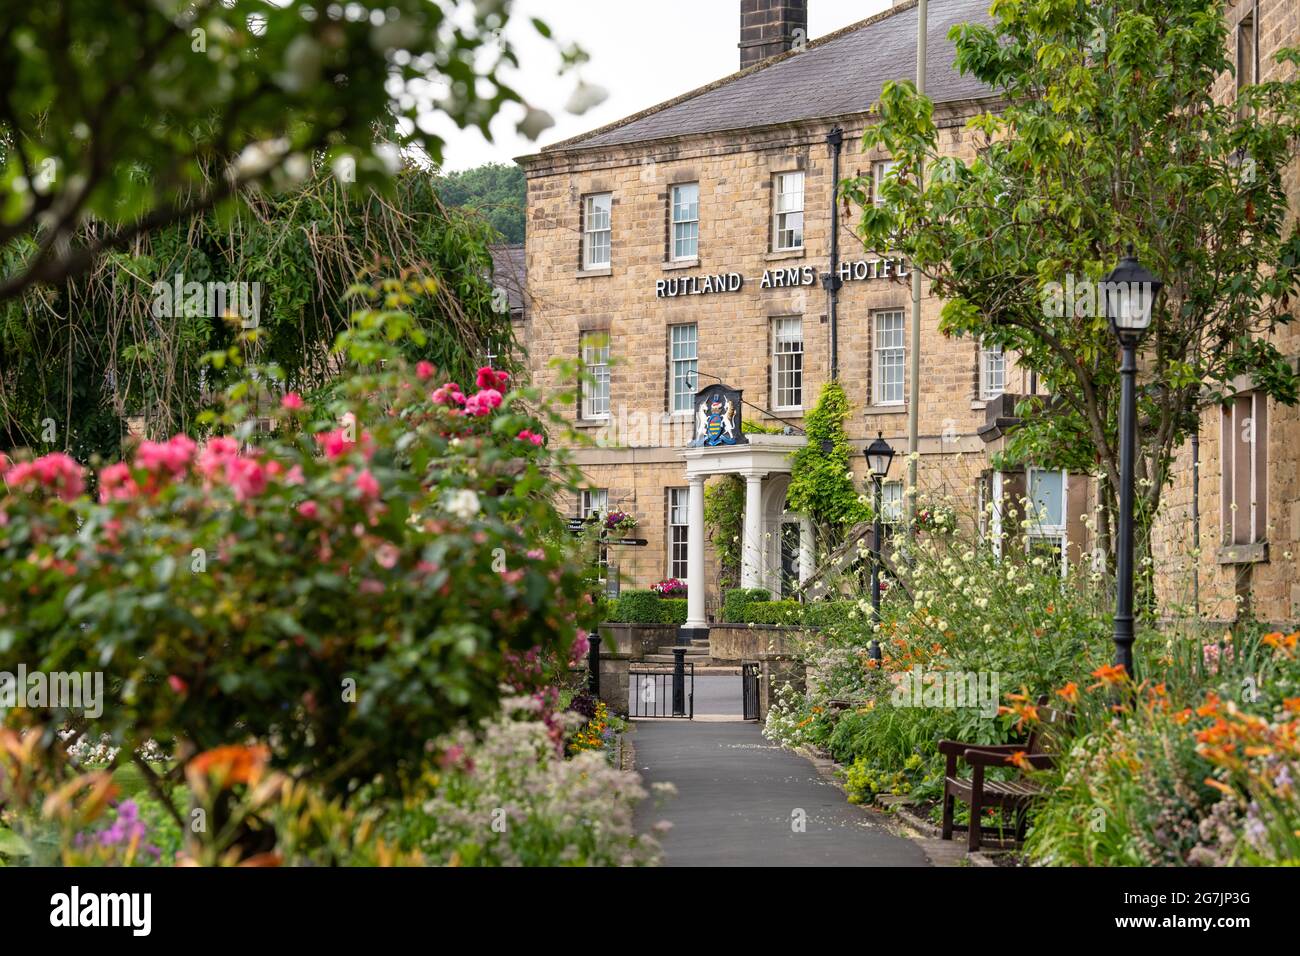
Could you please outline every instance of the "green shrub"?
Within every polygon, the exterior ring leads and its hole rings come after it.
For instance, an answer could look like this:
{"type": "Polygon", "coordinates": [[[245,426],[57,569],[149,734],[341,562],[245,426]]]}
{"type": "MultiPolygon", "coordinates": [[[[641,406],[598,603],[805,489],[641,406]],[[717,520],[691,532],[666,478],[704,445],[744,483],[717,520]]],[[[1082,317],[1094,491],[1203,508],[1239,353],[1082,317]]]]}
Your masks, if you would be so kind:
{"type": "Polygon", "coordinates": [[[750,603],[771,601],[771,594],[767,589],[759,588],[737,588],[726,592],[724,599],[721,613],[723,621],[729,623],[750,623],[747,614],[747,608],[750,603]]]}
{"type": "Polygon", "coordinates": [[[649,590],[628,590],[622,592],[618,598],[610,603],[610,612],[607,619],[612,622],[623,623],[652,624],[664,623],[663,618],[662,600],[659,595],[649,590]]]}
{"type": "Polygon", "coordinates": [[[683,625],[687,619],[687,598],[660,598],[661,622],[667,624],[683,625]]]}
{"type": "Polygon", "coordinates": [[[796,625],[802,623],[804,606],[796,601],[787,599],[771,601],[754,601],[746,605],[744,619],[736,623],[782,625],[796,625]]]}
{"type": "Polygon", "coordinates": [[[816,601],[805,604],[803,612],[803,624],[823,628],[854,628],[864,631],[868,624],[868,616],[856,612],[857,602],[849,600],[838,601],[816,601]]]}
{"type": "MultiPolygon", "coordinates": [[[[358,310],[356,337],[343,343],[354,362],[389,359],[385,372],[343,378],[328,413],[316,418],[296,402],[272,414],[278,430],[252,444],[249,412],[233,389],[221,417],[236,433],[210,436],[202,447],[181,434],[164,443],[141,443],[134,460],[89,473],[65,455],[0,465],[0,669],[103,671],[107,698],[96,730],[130,753],[151,737],[190,754],[254,738],[270,747],[271,766],[339,793],[359,779],[398,785],[420,777],[428,740],[496,711],[503,679],[526,667],[562,666],[575,646],[576,628],[594,624],[561,517],[551,504],[563,486],[548,450],[514,437],[537,422],[517,411],[513,395],[485,415],[469,415],[429,397],[429,387],[382,345],[389,332],[401,332],[401,314],[358,310]],[[505,574],[494,563],[497,550],[519,557],[505,574]],[[82,492],[88,478],[98,478],[98,497],[82,492]]],[[[10,709],[7,727],[60,726],[79,714],[54,706],[10,709]]]]}

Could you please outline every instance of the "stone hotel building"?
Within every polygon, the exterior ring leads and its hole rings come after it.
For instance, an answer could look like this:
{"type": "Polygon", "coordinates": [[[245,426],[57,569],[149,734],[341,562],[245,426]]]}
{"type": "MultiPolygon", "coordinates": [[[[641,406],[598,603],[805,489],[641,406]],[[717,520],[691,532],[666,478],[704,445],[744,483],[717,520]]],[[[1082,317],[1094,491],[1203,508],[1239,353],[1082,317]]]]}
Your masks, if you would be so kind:
{"type": "MultiPolygon", "coordinates": [[[[609,548],[610,575],[628,589],[673,576],[692,583],[689,626],[705,627],[717,605],[716,569],[703,520],[704,484],[718,474],[740,475],[746,487],[742,582],[781,594],[814,572],[811,527],[786,507],[790,452],[804,443],[803,420],[834,368],[854,407],[848,425],[856,480],[865,482],[864,448],[879,432],[900,452],[885,488],[886,508],[901,509],[906,465],[912,282],[907,262],[887,253],[865,252],[853,233],[854,216],[834,209],[834,163],[841,175],[888,176],[890,156],[861,148],[861,135],[885,81],[915,77],[918,10],[912,0],[822,38],[807,41],[806,0],[740,0],[739,72],[638,114],[519,159],[527,178],[526,287],[519,319],[535,385],[559,388],[551,358],[581,359],[592,379],[571,410],[574,425],[599,442],[578,452],[590,486],[572,506],[577,516],[610,509],[632,513],[647,546],[609,548]],[[716,384],[743,392],[742,417],[782,429],[728,447],[686,447],[698,433],[696,394],[716,384]],[[838,224],[835,309],[826,283],[838,224]]],[[[991,468],[1017,397],[1037,387],[1011,356],[938,333],[940,306],[922,283],[918,482],[923,494],[954,494],[973,510],[1006,494],[1032,493],[1043,514],[1032,541],[1074,561],[1091,551],[1083,518],[1092,503],[1087,477],[1030,468],[1006,475],[991,468]]],[[[1232,596],[1255,580],[1265,616],[1289,617],[1300,594],[1288,553],[1300,536],[1300,491],[1295,480],[1295,412],[1279,408],[1252,448],[1230,450],[1231,491],[1255,517],[1222,530],[1221,490],[1218,416],[1204,420],[1200,444],[1200,588],[1206,612],[1229,618],[1238,612],[1232,596]],[[1240,544],[1240,564],[1218,544],[1240,544]]],[[[999,106],[989,89],[955,70],[948,32],[955,23],[987,20],[988,0],[931,0],[928,19],[928,84],[944,153],[971,160],[982,143],[965,125],[973,115],[999,106]]],[[[1300,37],[1295,0],[1262,0],[1230,6],[1226,12],[1256,76],[1283,39],[1300,37]]],[[[1158,538],[1168,562],[1191,568],[1190,450],[1158,538]]],[[[1260,414],[1244,382],[1242,397],[1228,414],[1260,414]]]]}

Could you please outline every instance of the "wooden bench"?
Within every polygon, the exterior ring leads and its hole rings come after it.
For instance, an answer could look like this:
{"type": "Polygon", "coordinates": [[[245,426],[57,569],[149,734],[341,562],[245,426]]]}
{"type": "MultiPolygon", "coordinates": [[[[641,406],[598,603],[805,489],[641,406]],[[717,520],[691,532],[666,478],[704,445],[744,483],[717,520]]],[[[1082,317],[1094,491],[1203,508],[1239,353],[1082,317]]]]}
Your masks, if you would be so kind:
{"type": "MultiPolygon", "coordinates": [[[[980,825],[981,814],[988,808],[1001,808],[1005,825],[1008,812],[1013,815],[1015,842],[1023,841],[1027,824],[1027,813],[1032,804],[1045,793],[1044,787],[1021,774],[1020,778],[1011,780],[986,780],[986,768],[1014,765],[1011,756],[1017,752],[1024,752],[1023,762],[1035,770],[1051,769],[1056,759],[1046,750],[1055,742],[1055,733],[1068,723],[1070,715],[1064,711],[1047,710],[1039,724],[1024,743],[993,745],[940,740],[937,747],[946,758],[943,806],[942,838],[950,841],[954,829],[968,831],[968,849],[973,852],[981,848],[981,836],[998,837],[1004,831],[980,825]],[[966,827],[954,825],[955,803],[958,799],[969,806],[971,823],[966,827]],[[958,759],[971,766],[972,774],[969,779],[959,776],[958,759]]],[[[1036,702],[1041,709],[1048,701],[1044,695],[1036,702]]]]}

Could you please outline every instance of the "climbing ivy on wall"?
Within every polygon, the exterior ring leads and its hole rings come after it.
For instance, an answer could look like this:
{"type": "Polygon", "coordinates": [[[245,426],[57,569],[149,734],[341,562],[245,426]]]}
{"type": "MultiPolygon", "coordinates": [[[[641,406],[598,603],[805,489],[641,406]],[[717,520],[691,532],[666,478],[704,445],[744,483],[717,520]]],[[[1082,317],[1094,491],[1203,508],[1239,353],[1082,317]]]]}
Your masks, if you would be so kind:
{"type": "Polygon", "coordinates": [[[832,547],[839,543],[850,526],[871,517],[870,509],[855,487],[850,467],[851,448],[845,428],[851,405],[840,382],[830,381],[824,386],[814,408],[806,417],[807,444],[793,453],[787,501],[790,509],[801,513],[810,519],[823,546],[832,547]],[[823,451],[822,443],[830,441],[830,452],[823,451]]]}
{"type": "Polygon", "coordinates": [[[255,362],[279,364],[290,388],[307,391],[328,381],[335,365],[329,352],[338,333],[347,327],[352,306],[343,293],[361,276],[392,276],[411,266],[436,280],[439,288],[414,313],[429,334],[425,344],[409,356],[431,360],[446,377],[467,385],[490,349],[498,367],[516,371],[520,365],[509,319],[492,284],[489,245],[499,238],[490,225],[474,212],[443,207],[427,173],[410,170],[398,176],[390,193],[347,189],[326,172],[290,192],[257,195],[235,213],[212,213],[144,235],[125,251],[104,257],[92,272],[57,287],[38,287],[0,306],[0,448],[25,446],[44,451],[63,449],[84,460],[95,454],[117,457],[128,418],[140,418],[151,437],[191,429],[207,393],[222,386],[222,372],[200,367],[203,354],[228,348],[243,331],[240,323],[182,308],[179,315],[157,315],[158,282],[258,283],[260,292],[255,362]]]}
{"type": "Polygon", "coordinates": [[[718,588],[721,593],[738,585],[741,565],[741,541],[745,496],[745,481],[738,475],[723,475],[706,485],[704,513],[705,522],[719,562],[718,588]]]}

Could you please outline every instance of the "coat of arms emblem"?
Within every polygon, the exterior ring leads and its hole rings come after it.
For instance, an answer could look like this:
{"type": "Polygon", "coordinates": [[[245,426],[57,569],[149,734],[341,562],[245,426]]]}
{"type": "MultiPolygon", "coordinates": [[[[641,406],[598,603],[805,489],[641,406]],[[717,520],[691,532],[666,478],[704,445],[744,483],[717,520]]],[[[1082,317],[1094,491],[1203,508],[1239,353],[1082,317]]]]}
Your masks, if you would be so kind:
{"type": "Polygon", "coordinates": [[[732,445],[743,442],[739,417],[740,393],[715,384],[699,394],[697,398],[694,435],[690,445],[695,446],[709,446],[732,445]]]}

